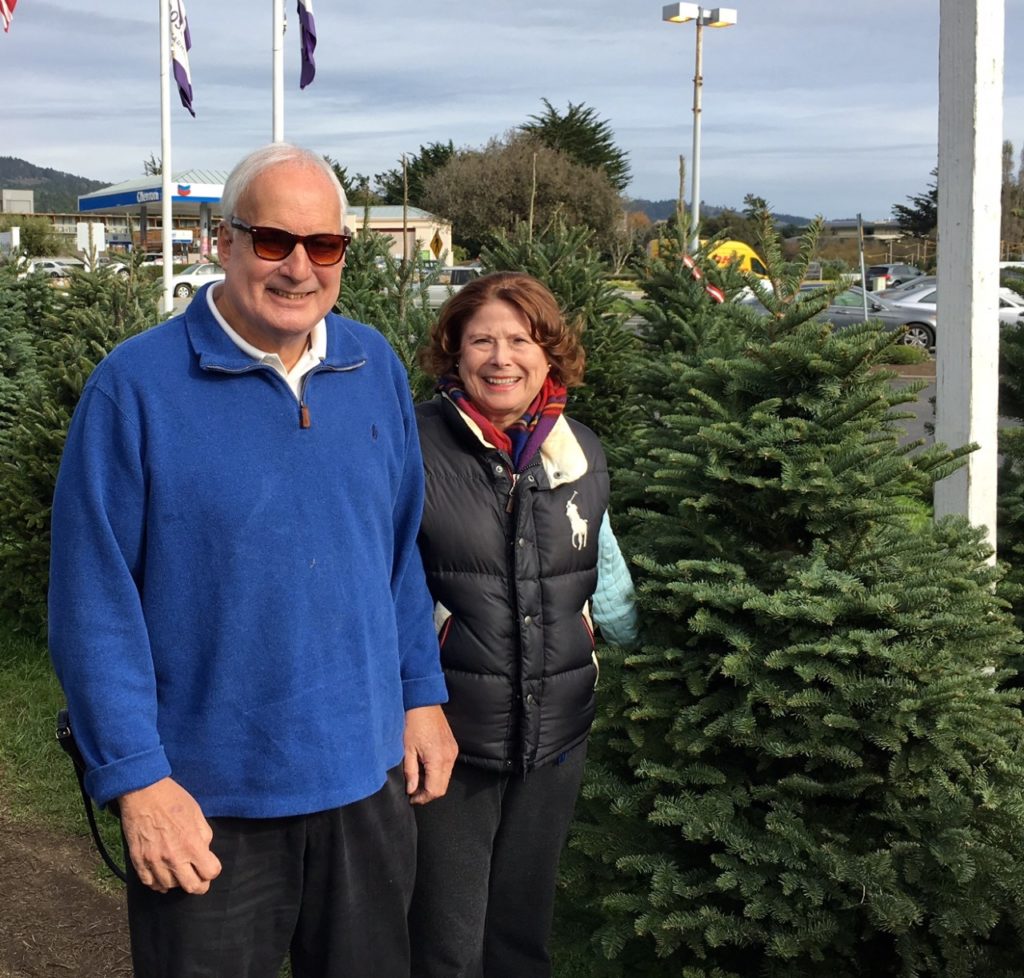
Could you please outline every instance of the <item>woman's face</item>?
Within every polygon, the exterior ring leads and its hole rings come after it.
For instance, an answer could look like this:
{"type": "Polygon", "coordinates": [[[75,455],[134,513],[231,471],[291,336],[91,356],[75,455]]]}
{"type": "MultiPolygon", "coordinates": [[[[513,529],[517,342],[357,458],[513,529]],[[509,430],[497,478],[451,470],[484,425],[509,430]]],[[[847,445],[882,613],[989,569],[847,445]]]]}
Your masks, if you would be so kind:
{"type": "Polygon", "coordinates": [[[483,304],[464,326],[459,353],[458,372],[468,396],[485,417],[502,430],[519,419],[540,391],[550,367],[544,349],[532,338],[529,321],[519,310],[504,300],[495,299],[483,304]]]}

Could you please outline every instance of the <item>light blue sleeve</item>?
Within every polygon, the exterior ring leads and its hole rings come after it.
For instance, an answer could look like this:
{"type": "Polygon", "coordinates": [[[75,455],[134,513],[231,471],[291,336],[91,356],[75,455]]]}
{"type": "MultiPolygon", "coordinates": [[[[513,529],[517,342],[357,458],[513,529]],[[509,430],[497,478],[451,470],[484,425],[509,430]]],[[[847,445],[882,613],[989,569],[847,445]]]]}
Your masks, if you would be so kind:
{"type": "Polygon", "coordinates": [[[612,644],[627,646],[635,644],[638,632],[637,617],[633,584],[627,565],[623,557],[606,511],[600,527],[598,545],[598,574],[597,587],[592,599],[593,617],[605,640],[612,644]]]}

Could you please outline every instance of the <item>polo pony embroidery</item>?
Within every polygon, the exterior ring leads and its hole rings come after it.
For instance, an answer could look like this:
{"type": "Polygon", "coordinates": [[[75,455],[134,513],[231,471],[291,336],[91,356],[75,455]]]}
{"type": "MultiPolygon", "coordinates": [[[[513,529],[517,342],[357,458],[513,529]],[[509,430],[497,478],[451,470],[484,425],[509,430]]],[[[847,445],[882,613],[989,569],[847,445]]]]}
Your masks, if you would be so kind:
{"type": "Polygon", "coordinates": [[[577,506],[574,501],[578,493],[574,491],[566,505],[566,514],[570,521],[572,532],[572,546],[579,551],[586,547],[588,532],[588,520],[583,518],[580,514],[577,506]]]}

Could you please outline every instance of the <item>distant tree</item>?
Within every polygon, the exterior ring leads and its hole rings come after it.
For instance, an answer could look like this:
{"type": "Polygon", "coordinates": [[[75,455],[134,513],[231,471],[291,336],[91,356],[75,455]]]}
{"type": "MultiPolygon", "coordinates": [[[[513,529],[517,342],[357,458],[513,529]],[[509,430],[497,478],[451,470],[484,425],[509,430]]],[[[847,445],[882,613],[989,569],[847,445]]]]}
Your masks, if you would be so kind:
{"type": "Polygon", "coordinates": [[[629,183],[631,174],[627,153],[615,144],[613,133],[607,121],[599,119],[595,110],[581,103],[575,105],[569,102],[565,114],[560,114],[545,97],[543,100],[545,112],[530,117],[531,121],[521,125],[519,130],[535,137],[547,147],[564,153],[580,165],[604,172],[611,183],[621,194],[629,183]]]}
{"type": "Polygon", "coordinates": [[[342,166],[339,161],[325,154],[323,158],[335,173],[345,192],[350,204],[355,204],[357,198],[360,205],[366,204],[366,197],[368,193],[372,199],[369,203],[382,203],[381,199],[369,189],[369,178],[365,175],[357,173],[350,177],[346,167],[342,166]]]}
{"type": "Polygon", "coordinates": [[[901,228],[916,237],[928,237],[936,231],[938,219],[938,171],[937,167],[930,172],[934,179],[925,192],[907,197],[910,205],[894,205],[891,212],[901,228]]]}
{"type": "Polygon", "coordinates": [[[61,243],[54,231],[50,220],[44,217],[19,214],[1,214],[0,219],[0,230],[6,231],[15,226],[20,227],[20,248],[24,254],[33,257],[44,257],[58,255],[61,251],[61,243]]]}
{"type": "MultiPolygon", "coordinates": [[[[408,200],[411,206],[422,207],[426,182],[430,176],[445,166],[455,154],[455,147],[450,139],[447,143],[434,142],[420,147],[419,153],[406,156],[406,170],[408,182],[408,200]]],[[[375,176],[376,191],[383,203],[398,205],[404,202],[404,185],[402,161],[400,159],[397,168],[386,171],[375,176]]]]}
{"type": "Polygon", "coordinates": [[[1012,142],[1007,141],[1003,143],[1002,164],[1002,186],[1001,201],[1002,207],[1001,230],[1001,239],[1007,252],[1015,255],[1024,254],[1024,150],[1022,150],[1020,164],[1014,174],[1014,148],[1012,142]]]}
{"type": "Polygon", "coordinates": [[[483,149],[459,151],[446,165],[426,179],[425,209],[452,221],[455,240],[475,255],[497,232],[510,232],[523,221],[535,228],[547,225],[558,213],[568,225],[581,225],[594,231],[598,248],[604,250],[622,213],[618,192],[603,173],[574,162],[567,154],[553,150],[527,134],[512,132],[504,140],[492,139],[483,149]]]}
{"type": "Polygon", "coordinates": [[[622,213],[621,219],[616,226],[608,246],[608,257],[613,274],[620,274],[630,261],[643,255],[645,246],[655,232],[653,223],[643,211],[631,211],[622,213]]]}
{"type": "Polygon", "coordinates": [[[726,208],[713,215],[706,214],[701,218],[700,227],[700,237],[704,239],[709,238],[724,232],[729,239],[741,241],[754,247],[757,239],[757,230],[754,221],[748,216],[730,208],[726,208]]]}
{"type": "Polygon", "coordinates": [[[162,158],[157,158],[152,152],[147,160],[143,160],[143,174],[147,176],[154,175],[162,175],[162,158]]]}

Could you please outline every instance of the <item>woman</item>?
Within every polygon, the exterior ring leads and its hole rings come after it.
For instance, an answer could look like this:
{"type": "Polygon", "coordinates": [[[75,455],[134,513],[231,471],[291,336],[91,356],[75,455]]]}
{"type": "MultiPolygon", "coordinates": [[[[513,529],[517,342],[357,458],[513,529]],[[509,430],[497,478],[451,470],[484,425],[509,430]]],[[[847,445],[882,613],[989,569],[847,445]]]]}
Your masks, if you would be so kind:
{"type": "Polygon", "coordinates": [[[446,797],[417,808],[419,832],[417,879],[410,919],[414,978],[528,978],[551,975],[548,948],[558,862],[582,778],[598,671],[590,614],[610,641],[631,641],[636,631],[630,578],[607,519],[608,473],[602,448],[592,431],[565,416],[566,388],[582,382],[584,353],[576,331],[565,324],[553,295],[539,281],[522,273],[495,273],[473,280],[443,306],[422,361],[439,380],[437,397],[416,407],[426,475],[426,501],[419,543],[432,595],[450,700],[444,707],[461,752],[446,797]]]}

